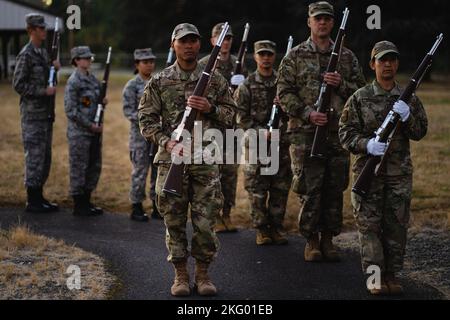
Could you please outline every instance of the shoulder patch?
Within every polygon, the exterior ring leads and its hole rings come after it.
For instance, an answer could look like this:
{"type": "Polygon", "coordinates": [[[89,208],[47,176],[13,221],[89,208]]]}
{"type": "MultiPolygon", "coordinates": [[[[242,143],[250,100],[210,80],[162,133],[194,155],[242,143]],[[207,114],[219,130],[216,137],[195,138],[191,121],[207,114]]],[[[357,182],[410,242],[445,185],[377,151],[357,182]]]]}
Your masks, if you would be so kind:
{"type": "Polygon", "coordinates": [[[348,120],[348,114],[349,112],[347,108],[345,108],[342,113],[341,120],[342,123],[346,123],[348,120]]]}

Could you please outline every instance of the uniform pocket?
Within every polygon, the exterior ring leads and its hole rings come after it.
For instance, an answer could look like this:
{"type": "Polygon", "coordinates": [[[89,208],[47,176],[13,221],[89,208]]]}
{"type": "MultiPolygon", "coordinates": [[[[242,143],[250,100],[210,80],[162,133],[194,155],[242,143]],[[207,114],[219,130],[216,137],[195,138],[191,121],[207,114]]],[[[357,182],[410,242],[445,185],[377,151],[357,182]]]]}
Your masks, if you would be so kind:
{"type": "Polygon", "coordinates": [[[408,179],[403,179],[402,184],[397,186],[393,188],[392,193],[388,200],[391,207],[398,221],[403,227],[407,227],[409,223],[410,219],[410,213],[412,186],[412,178],[406,178],[408,179]]]}
{"type": "Polygon", "coordinates": [[[306,156],[310,150],[304,145],[292,145],[290,148],[290,153],[292,164],[293,179],[292,182],[292,192],[299,194],[305,194],[307,189],[306,186],[306,181],[304,169],[305,165],[306,156]]]}
{"type": "Polygon", "coordinates": [[[44,102],[43,98],[39,97],[35,97],[31,99],[27,99],[26,102],[24,101],[23,105],[26,113],[32,114],[30,120],[34,120],[37,115],[37,120],[42,119],[39,114],[42,113],[47,113],[47,107],[45,103],[44,102]]]}
{"type": "Polygon", "coordinates": [[[166,210],[164,210],[163,204],[166,200],[164,196],[162,196],[157,193],[156,198],[156,205],[159,212],[162,217],[166,216],[165,215],[166,210]]]}
{"type": "Polygon", "coordinates": [[[355,215],[360,212],[361,208],[362,200],[361,196],[358,195],[353,192],[351,194],[351,201],[354,211],[355,215]]]}
{"type": "Polygon", "coordinates": [[[257,165],[246,164],[244,168],[244,177],[245,177],[244,181],[244,185],[247,190],[250,189],[254,188],[255,178],[256,180],[258,173],[259,175],[259,168],[261,168],[257,165]]]}
{"type": "Polygon", "coordinates": [[[40,84],[45,82],[45,78],[44,69],[42,66],[33,66],[32,69],[31,77],[35,82],[40,83],[40,84]]]}
{"type": "Polygon", "coordinates": [[[395,214],[399,223],[404,227],[408,227],[410,219],[410,202],[407,200],[406,200],[401,203],[400,207],[395,210],[395,214]]]}
{"type": "Polygon", "coordinates": [[[156,185],[155,191],[157,195],[163,198],[165,197],[163,190],[168,174],[170,168],[170,164],[158,164],[157,169],[158,167],[158,172],[157,176],[156,185]]]}

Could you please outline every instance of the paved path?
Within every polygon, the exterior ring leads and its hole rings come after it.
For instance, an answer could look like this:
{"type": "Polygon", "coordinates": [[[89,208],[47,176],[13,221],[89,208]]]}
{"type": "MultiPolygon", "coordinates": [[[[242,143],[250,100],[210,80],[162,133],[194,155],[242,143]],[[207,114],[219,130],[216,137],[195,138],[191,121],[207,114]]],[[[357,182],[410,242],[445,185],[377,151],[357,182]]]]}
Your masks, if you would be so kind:
{"type": "MultiPolygon", "coordinates": [[[[253,231],[242,231],[236,234],[220,235],[221,247],[217,261],[213,265],[211,274],[221,293],[214,299],[232,300],[269,300],[340,299],[370,299],[364,288],[364,279],[360,269],[360,259],[357,253],[349,251],[343,252],[344,262],[337,264],[308,264],[303,261],[304,240],[298,236],[290,236],[290,245],[282,247],[256,247],[255,242],[255,235],[253,231]]],[[[172,299],[169,293],[173,275],[172,267],[166,262],[167,253],[164,241],[164,224],[159,221],[152,221],[148,224],[137,223],[130,220],[125,215],[113,214],[86,219],[73,217],[67,209],[55,214],[41,216],[26,214],[20,209],[0,208],[0,227],[6,229],[21,222],[26,224],[37,233],[63,240],[68,244],[72,244],[103,257],[108,262],[110,270],[121,280],[121,289],[115,294],[114,299],[144,299],[161,300],[172,299]]],[[[422,286],[405,278],[404,283],[408,293],[403,299],[439,299],[443,297],[434,288],[422,286]]],[[[197,295],[192,299],[200,299],[197,295]]]]}

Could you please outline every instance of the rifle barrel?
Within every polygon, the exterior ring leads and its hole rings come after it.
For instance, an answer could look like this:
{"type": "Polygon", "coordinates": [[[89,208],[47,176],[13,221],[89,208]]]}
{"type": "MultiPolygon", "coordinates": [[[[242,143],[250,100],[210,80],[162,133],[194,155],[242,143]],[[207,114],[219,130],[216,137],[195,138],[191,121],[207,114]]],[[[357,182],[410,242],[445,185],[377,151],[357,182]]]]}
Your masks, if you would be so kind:
{"type": "MultiPolygon", "coordinates": [[[[400,116],[392,110],[391,110],[380,128],[376,131],[376,139],[380,142],[387,143],[388,147],[383,157],[378,157],[370,156],[354,185],[352,191],[363,198],[369,194],[373,178],[377,175],[381,174],[386,164],[392,145],[391,140],[401,125],[400,116]]],[[[441,33],[438,37],[431,50],[425,57],[411,79],[409,84],[402,94],[399,99],[407,103],[409,102],[412,96],[417,89],[420,81],[428,70],[432,62],[434,56],[443,39],[443,34],[441,33]]]]}
{"type": "MultiPolygon", "coordinates": [[[[341,27],[338,33],[327,69],[326,73],[335,73],[341,56],[344,37],[349,14],[350,11],[346,7],[343,17],[341,27]]],[[[317,126],[311,152],[311,157],[322,159],[326,158],[326,142],[328,138],[328,125],[323,126],[317,126]]],[[[325,113],[329,116],[331,108],[331,100],[333,89],[333,87],[325,82],[323,82],[320,91],[319,96],[316,103],[317,111],[321,113],[325,113]]]]}

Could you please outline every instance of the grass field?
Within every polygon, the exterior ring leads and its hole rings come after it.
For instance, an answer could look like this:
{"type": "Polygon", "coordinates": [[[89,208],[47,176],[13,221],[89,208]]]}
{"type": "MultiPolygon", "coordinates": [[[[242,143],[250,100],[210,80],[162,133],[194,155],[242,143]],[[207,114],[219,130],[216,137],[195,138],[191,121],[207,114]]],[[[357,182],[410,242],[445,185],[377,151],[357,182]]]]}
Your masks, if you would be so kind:
{"type": "Polygon", "coordinates": [[[115,279],[107,272],[104,262],[101,258],[73,246],[68,246],[62,241],[47,238],[33,233],[27,227],[21,226],[8,231],[0,230],[0,300],[6,300],[10,299],[19,300],[86,300],[105,299],[110,288],[115,279]],[[70,291],[66,285],[68,267],[75,264],[84,270],[88,270],[84,276],[82,289],[70,291]]]}
{"type": "MultiPolygon", "coordinates": [[[[446,77],[445,81],[436,81],[423,84],[418,94],[425,104],[430,123],[428,136],[423,141],[413,144],[413,158],[415,165],[415,175],[414,196],[412,210],[412,224],[416,227],[426,226],[446,230],[450,225],[450,80],[446,77]]],[[[95,197],[97,203],[110,211],[128,213],[130,205],[128,198],[131,168],[128,150],[128,135],[129,123],[122,114],[121,91],[128,78],[123,75],[112,75],[108,96],[110,101],[105,120],[104,149],[104,159],[102,175],[95,197]]],[[[24,158],[21,137],[19,106],[19,97],[12,89],[10,83],[1,83],[0,88],[0,115],[3,122],[0,128],[0,206],[23,206],[26,196],[23,184],[23,162],[24,158]]],[[[64,87],[60,84],[57,97],[57,117],[54,130],[53,155],[53,162],[51,174],[45,190],[48,197],[67,207],[71,206],[71,200],[68,195],[69,182],[68,151],[66,135],[67,120],[64,113],[63,102],[64,87]]],[[[237,205],[233,212],[233,219],[243,227],[250,225],[246,192],[243,188],[241,174],[238,193],[237,205]]],[[[297,199],[291,195],[286,220],[286,227],[291,230],[295,230],[299,208],[297,199]]],[[[345,228],[353,228],[353,221],[349,201],[349,192],[347,192],[345,204],[345,228]]]]}

